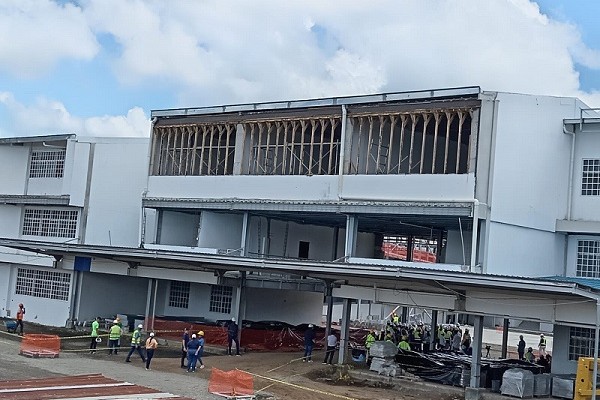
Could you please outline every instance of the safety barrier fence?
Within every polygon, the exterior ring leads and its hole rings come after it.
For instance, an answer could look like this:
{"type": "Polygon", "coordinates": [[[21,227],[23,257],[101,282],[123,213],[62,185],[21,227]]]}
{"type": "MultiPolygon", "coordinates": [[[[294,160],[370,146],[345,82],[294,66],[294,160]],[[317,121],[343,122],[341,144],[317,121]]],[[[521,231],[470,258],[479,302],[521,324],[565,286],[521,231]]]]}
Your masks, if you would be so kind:
{"type": "Polygon", "coordinates": [[[254,395],[253,376],[243,371],[237,370],[223,371],[213,367],[211,372],[208,389],[209,392],[218,395],[231,397],[242,396],[249,396],[254,395]]]}
{"type": "Polygon", "coordinates": [[[61,341],[60,337],[56,335],[34,334],[25,334],[21,340],[20,349],[20,354],[33,357],[49,357],[51,358],[58,357],[61,347],[61,341]]]}

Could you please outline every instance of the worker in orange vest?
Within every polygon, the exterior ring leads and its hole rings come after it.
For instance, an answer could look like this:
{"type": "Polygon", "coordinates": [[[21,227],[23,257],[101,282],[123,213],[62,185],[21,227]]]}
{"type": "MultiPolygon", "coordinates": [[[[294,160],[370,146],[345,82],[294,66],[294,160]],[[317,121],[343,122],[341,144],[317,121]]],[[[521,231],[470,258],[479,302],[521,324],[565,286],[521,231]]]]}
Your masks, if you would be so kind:
{"type": "Polygon", "coordinates": [[[20,335],[23,335],[23,326],[24,328],[23,321],[25,313],[25,308],[22,302],[19,305],[19,309],[17,312],[16,316],[17,320],[17,324],[15,330],[16,332],[16,328],[20,328],[20,335]]]}

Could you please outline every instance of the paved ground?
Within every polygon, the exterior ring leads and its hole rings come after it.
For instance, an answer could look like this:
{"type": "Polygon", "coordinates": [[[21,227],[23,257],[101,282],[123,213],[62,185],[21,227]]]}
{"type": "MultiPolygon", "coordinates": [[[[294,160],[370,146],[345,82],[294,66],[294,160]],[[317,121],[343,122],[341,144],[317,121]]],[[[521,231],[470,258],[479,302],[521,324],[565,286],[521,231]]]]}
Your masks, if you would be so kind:
{"type": "MultiPolygon", "coordinates": [[[[254,385],[262,398],[294,400],[306,400],[307,396],[312,400],[339,398],[347,400],[377,399],[382,400],[428,399],[451,400],[464,398],[464,389],[408,379],[394,379],[395,388],[370,383],[360,378],[354,378],[339,369],[321,364],[323,352],[315,351],[315,362],[311,364],[300,362],[301,353],[248,353],[240,357],[225,356],[222,349],[214,348],[204,359],[207,368],[196,373],[187,373],[179,367],[179,348],[177,343],[159,347],[150,371],[146,371],[138,355],[133,355],[131,363],[124,363],[126,352],[122,350],[118,356],[109,356],[105,350],[92,356],[86,351],[63,351],[58,359],[29,358],[18,355],[20,338],[0,332],[0,379],[20,379],[100,373],[109,378],[120,380],[195,399],[223,399],[208,392],[208,380],[213,366],[223,370],[240,369],[255,374],[254,385]]],[[[498,355],[499,345],[493,343],[502,333],[493,331],[486,331],[484,339],[489,336],[489,343],[494,344],[493,357],[498,355]]],[[[88,339],[84,338],[79,344],[63,339],[63,344],[72,349],[87,347],[88,339]]],[[[484,399],[507,399],[497,394],[485,393],[484,399]]],[[[354,366],[354,372],[363,372],[365,377],[372,373],[360,366],[354,366]]],[[[525,338],[529,342],[535,339],[533,335],[525,338]]]]}

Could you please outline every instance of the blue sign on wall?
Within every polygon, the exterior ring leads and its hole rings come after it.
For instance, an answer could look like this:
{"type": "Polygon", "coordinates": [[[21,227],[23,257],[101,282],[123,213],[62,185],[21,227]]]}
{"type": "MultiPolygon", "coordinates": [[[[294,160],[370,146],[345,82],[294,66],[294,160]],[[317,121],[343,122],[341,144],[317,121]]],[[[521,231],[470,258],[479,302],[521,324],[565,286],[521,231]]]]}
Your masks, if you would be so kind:
{"type": "Polygon", "coordinates": [[[75,256],[74,266],[74,270],[77,271],[82,271],[89,272],[91,267],[91,263],[92,259],[89,257],[83,257],[75,256]]]}

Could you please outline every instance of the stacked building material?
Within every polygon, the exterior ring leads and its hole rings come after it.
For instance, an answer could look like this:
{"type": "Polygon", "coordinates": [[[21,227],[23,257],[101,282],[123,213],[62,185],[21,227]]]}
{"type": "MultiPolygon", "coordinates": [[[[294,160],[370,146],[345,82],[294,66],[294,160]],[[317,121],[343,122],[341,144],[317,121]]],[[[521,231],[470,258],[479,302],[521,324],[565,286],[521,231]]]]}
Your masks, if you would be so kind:
{"type": "Polygon", "coordinates": [[[371,361],[370,370],[376,372],[381,375],[390,376],[396,376],[397,372],[397,365],[394,358],[398,352],[397,348],[393,343],[386,341],[376,341],[371,346],[369,350],[369,355],[373,357],[371,361]]]}
{"type": "Polygon", "coordinates": [[[532,398],[534,393],[534,376],[532,372],[518,368],[512,368],[504,372],[501,387],[501,394],[521,398],[532,398]]]}

